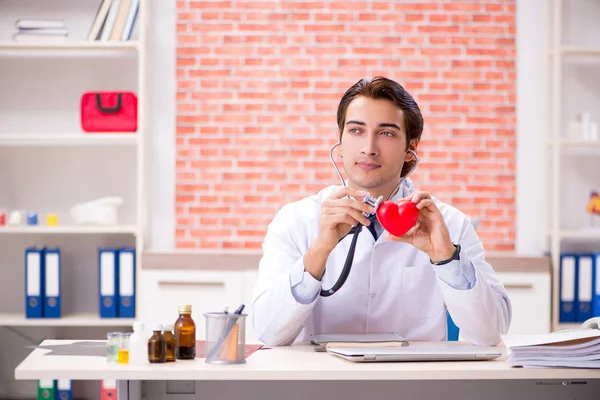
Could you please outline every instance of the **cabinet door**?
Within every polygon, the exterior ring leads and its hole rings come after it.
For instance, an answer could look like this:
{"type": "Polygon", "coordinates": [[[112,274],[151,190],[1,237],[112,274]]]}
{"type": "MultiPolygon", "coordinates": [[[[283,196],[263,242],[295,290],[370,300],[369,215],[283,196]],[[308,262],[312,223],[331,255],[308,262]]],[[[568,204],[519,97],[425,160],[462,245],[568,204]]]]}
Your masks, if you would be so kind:
{"type": "MultiPolygon", "coordinates": [[[[192,316],[196,324],[196,335],[198,340],[203,340],[205,336],[205,321],[204,312],[222,312],[227,305],[231,313],[243,302],[243,273],[239,271],[202,271],[176,270],[162,271],[147,270],[142,272],[140,281],[142,288],[140,295],[140,320],[145,322],[174,323],[178,316],[178,304],[192,304],[192,316]]],[[[247,313],[248,309],[243,312],[247,313]]]]}
{"type": "Polygon", "coordinates": [[[497,276],[504,285],[507,291],[512,304],[512,319],[508,334],[527,334],[546,333],[550,332],[551,322],[551,288],[550,275],[545,273],[497,273],[497,276]]]}

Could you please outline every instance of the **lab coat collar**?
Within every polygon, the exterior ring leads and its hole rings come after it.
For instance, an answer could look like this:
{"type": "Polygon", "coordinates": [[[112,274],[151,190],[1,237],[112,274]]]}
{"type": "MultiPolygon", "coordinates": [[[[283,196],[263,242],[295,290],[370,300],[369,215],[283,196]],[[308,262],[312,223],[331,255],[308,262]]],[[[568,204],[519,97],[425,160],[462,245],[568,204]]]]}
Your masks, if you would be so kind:
{"type": "MultiPolygon", "coordinates": [[[[403,198],[408,196],[415,192],[415,189],[413,184],[409,177],[407,177],[401,185],[400,189],[390,200],[394,201],[398,201],[403,198]]],[[[348,181],[346,178],[345,182],[346,186],[348,185],[348,181]]],[[[384,201],[386,200],[388,199],[384,199],[384,201]]]]}

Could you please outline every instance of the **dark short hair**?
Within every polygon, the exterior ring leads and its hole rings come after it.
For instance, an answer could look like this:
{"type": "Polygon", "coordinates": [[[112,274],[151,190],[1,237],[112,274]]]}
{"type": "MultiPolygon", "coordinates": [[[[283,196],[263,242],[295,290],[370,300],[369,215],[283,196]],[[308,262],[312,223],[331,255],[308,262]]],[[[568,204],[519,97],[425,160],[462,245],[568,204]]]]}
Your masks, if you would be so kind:
{"type": "MultiPolygon", "coordinates": [[[[357,96],[363,96],[375,99],[386,99],[391,101],[395,104],[403,111],[404,117],[404,123],[406,131],[407,147],[411,140],[415,139],[420,140],[423,129],[423,118],[418,105],[411,95],[406,91],[402,85],[388,78],[378,76],[371,80],[361,79],[347,90],[340,101],[337,113],[337,119],[340,142],[343,133],[345,122],[347,107],[357,96]]],[[[408,163],[403,166],[402,177],[413,167],[414,163],[408,163]]]]}

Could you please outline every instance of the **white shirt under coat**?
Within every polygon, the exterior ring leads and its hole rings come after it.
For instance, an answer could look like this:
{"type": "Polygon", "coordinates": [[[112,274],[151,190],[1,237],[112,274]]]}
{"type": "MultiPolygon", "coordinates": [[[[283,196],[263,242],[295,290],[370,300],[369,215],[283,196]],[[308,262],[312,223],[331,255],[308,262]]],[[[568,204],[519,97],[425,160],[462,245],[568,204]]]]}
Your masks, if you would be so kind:
{"type": "MultiPolygon", "coordinates": [[[[359,234],[352,269],[343,287],[330,297],[320,297],[319,290],[331,288],[338,279],[346,259],[352,236],[345,237],[330,254],[322,280],[318,281],[304,270],[303,256],[317,238],[319,227],[321,203],[340,186],[328,186],[315,195],[283,206],[269,225],[263,244],[263,251],[251,309],[252,322],[255,335],[266,345],[287,345],[297,341],[309,341],[312,335],[318,333],[357,333],[396,332],[408,340],[442,341],[447,339],[446,308],[460,331],[461,338],[478,345],[497,345],[508,330],[511,318],[511,304],[506,290],[485,258],[484,248],[468,218],[460,210],[433,198],[444,218],[452,241],[461,245],[460,259],[441,266],[432,265],[427,255],[410,244],[388,240],[380,224],[377,242],[365,226],[359,234]]],[[[408,178],[392,201],[397,201],[415,191],[408,178]]]]}

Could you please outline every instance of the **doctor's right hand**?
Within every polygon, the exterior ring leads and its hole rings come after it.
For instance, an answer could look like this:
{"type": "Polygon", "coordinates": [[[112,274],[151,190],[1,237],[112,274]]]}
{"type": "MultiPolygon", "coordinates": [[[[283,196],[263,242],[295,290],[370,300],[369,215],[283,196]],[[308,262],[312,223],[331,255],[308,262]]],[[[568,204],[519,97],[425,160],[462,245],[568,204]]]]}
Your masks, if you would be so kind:
{"type": "Polygon", "coordinates": [[[319,231],[317,242],[321,248],[327,249],[330,253],[342,238],[347,235],[351,228],[359,223],[365,226],[370,226],[370,220],[362,214],[364,212],[369,214],[374,211],[373,207],[366,203],[361,202],[368,192],[359,191],[346,187],[342,187],[324,200],[321,206],[321,215],[319,231]]]}
{"type": "Polygon", "coordinates": [[[365,212],[369,214],[373,212],[373,207],[362,201],[366,195],[366,192],[357,191],[346,187],[342,187],[324,200],[321,206],[321,213],[318,237],[305,254],[303,258],[304,261],[305,271],[309,272],[315,279],[321,280],[324,272],[327,260],[331,252],[336,246],[341,238],[348,234],[351,228],[359,222],[365,226],[370,225],[370,220],[361,213],[365,212]]]}

